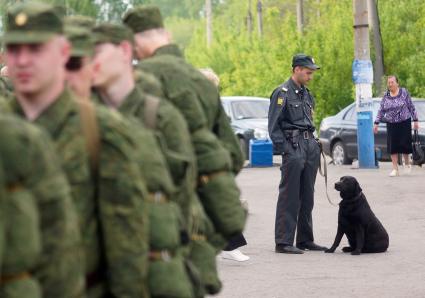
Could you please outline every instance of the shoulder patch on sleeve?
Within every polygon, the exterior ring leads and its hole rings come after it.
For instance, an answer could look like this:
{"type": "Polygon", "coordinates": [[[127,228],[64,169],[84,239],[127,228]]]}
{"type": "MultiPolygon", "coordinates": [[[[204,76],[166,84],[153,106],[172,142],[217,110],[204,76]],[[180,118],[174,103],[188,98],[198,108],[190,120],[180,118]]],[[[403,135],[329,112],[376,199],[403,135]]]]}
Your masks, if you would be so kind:
{"type": "Polygon", "coordinates": [[[284,103],[284,97],[283,96],[279,96],[277,102],[278,105],[283,105],[284,103]]]}

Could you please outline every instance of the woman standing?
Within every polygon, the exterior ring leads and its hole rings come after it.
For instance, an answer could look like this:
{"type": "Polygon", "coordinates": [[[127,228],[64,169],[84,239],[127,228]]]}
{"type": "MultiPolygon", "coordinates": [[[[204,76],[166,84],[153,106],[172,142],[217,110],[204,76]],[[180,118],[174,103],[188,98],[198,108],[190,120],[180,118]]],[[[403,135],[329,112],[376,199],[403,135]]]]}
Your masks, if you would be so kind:
{"type": "Polygon", "coordinates": [[[409,158],[409,154],[412,153],[412,145],[411,122],[413,118],[413,129],[416,130],[419,128],[417,114],[409,93],[405,88],[400,88],[398,78],[394,75],[392,75],[387,78],[387,84],[388,90],[382,99],[380,107],[375,121],[374,132],[376,134],[378,130],[378,124],[381,122],[387,122],[387,150],[391,155],[393,169],[390,173],[391,178],[399,175],[398,164],[398,154],[403,154],[406,170],[406,172],[410,172],[411,166],[409,158]]]}

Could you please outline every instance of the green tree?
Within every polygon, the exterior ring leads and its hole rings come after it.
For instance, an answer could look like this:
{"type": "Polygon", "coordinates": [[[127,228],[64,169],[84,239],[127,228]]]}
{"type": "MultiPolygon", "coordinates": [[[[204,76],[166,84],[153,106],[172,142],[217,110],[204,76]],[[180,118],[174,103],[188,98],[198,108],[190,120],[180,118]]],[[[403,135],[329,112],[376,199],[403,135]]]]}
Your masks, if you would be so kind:
{"type": "MultiPolygon", "coordinates": [[[[247,11],[246,3],[238,2],[228,2],[221,7],[221,14],[215,18],[214,43],[210,49],[205,49],[204,34],[204,29],[200,27],[186,51],[187,58],[198,67],[211,67],[220,75],[222,92],[226,95],[248,95],[268,97],[276,86],[287,79],[291,74],[291,59],[294,54],[302,52],[312,55],[323,68],[317,72],[310,87],[316,98],[316,121],[318,122],[325,116],[333,114],[353,100],[353,85],[351,79],[351,65],[353,57],[352,11],[345,9],[351,5],[351,0],[341,0],[337,4],[330,0],[322,0],[319,4],[314,0],[316,10],[305,9],[306,21],[303,36],[297,30],[296,6],[289,1],[264,1],[264,35],[262,39],[256,37],[250,38],[247,33],[243,15],[236,13],[242,11],[247,11]],[[317,18],[317,8],[322,12],[317,18]]],[[[309,5],[310,1],[305,1],[305,5],[309,5]]]]}

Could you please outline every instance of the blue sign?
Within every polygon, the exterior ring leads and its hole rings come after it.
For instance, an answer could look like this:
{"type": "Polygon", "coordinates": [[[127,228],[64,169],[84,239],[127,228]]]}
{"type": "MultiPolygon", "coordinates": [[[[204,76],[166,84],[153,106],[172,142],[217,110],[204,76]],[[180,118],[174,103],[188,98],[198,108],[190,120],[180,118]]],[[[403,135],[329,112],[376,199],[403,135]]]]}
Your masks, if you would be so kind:
{"type": "Polygon", "coordinates": [[[352,66],[352,77],[354,84],[372,84],[373,82],[373,68],[371,60],[354,60],[352,66]]]}

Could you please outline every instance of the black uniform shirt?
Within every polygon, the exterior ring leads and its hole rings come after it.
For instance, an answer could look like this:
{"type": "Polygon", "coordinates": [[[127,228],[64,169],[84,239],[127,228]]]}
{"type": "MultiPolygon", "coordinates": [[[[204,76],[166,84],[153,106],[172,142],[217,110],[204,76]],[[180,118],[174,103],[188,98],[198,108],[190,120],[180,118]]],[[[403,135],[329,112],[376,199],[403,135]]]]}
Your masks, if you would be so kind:
{"type": "Polygon", "coordinates": [[[314,131],[315,129],[312,116],[314,108],[314,99],[305,86],[298,86],[291,78],[285,82],[272,92],[269,111],[269,133],[275,147],[275,150],[280,151],[281,146],[285,142],[285,138],[283,134],[283,130],[294,130],[294,129],[314,131]]]}
{"type": "Polygon", "coordinates": [[[313,122],[312,115],[314,107],[314,100],[309,91],[305,86],[299,86],[290,78],[286,83],[288,91],[279,93],[287,93],[279,95],[282,96],[284,102],[284,106],[281,112],[283,114],[280,118],[280,126],[282,130],[287,130],[296,129],[314,131],[315,128],[313,122]]]}

